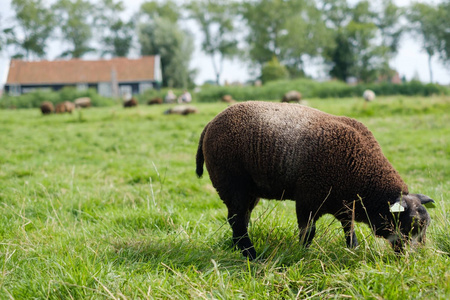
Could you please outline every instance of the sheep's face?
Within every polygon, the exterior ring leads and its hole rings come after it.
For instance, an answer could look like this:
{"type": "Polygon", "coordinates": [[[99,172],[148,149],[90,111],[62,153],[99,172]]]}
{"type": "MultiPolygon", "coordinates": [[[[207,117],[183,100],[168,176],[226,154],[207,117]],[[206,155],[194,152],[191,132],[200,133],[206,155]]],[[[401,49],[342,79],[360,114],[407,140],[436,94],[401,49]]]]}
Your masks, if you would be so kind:
{"type": "Polygon", "coordinates": [[[399,252],[403,249],[403,244],[412,240],[414,244],[417,242],[421,243],[425,242],[425,236],[427,227],[430,222],[430,217],[425,207],[425,206],[434,207],[434,200],[424,195],[418,194],[411,194],[400,197],[390,208],[392,216],[391,228],[382,235],[388,239],[395,251],[399,252]]]}

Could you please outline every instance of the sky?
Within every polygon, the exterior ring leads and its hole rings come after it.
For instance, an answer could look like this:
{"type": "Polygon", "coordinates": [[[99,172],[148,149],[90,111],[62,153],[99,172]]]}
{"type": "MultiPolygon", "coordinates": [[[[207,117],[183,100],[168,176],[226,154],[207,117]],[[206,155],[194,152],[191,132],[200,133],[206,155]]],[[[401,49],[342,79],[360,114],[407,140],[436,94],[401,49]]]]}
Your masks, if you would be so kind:
{"type": "MultiPolygon", "coordinates": [[[[398,71],[401,77],[405,76],[407,80],[411,79],[418,76],[422,82],[429,82],[428,55],[421,49],[420,40],[410,36],[406,36],[402,39],[399,51],[395,58],[391,62],[391,66],[398,71]]],[[[210,58],[200,51],[201,34],[196,26],[192,23],[188,23],[190,31],[194,33],[195,37],[196,48],[191,63],[191,68],[197,69],[198,73],[195,82],[201,84],[208,80],[214,80],[215,76],[210,58]]],[[[252,79],[247,66],[238,60],[225,62],[221,78],[221,83],[238,81],[243,82],[252,79]]],[[[432,66],[434,82],[446,85],[450,85],[450,69],[442,64],[436,56],[432,61],[432,66]]],[[[0,53],[0,90],[6,81],[9,64],[8,54],[4,51],[0,53]]],[[[0,6],[1,24],[7,24],[9,18],[13,17],[13,12],[11,8],[11,0],[0,0],[0,6]]],[[[306,63],[306,73],[318,79],[324,78],[326,72],[322,68],[318,68],[313,62],[306,63]]],[[[135,0],[131,1],[124,1],[127,11],[125,13],[130,15],[137,11],[141,4],[146,0],[135,0]]],[[[60,46],[57,42],[53,42],[48,49],[47,59],[52,60],[61,52],[60,46]]],[[[395,3],[400,6],[406,6],[414,1],[408,0],[396,0],[395,3]]],[[[422,2],[434,3],[439,2],[434,0],[427,0],[422,2]]],[[[43,1],[52,3],[52,1],[43,1]]]]}

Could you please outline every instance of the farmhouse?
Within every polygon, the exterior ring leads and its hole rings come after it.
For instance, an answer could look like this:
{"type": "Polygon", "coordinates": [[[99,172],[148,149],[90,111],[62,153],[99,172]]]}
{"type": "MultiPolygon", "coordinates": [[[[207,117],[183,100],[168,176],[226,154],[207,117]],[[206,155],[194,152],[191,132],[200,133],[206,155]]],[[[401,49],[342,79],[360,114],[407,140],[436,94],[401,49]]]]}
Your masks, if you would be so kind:
{"type": "Polygon", "coordinates": [[[160,87],[162,80],[160,58],[158,54],[155,56],[144,56],[136,59],[120,58],[115,58],[107,60],[86,60],[78,59],[49,61],[45,60],[41,61],[28,61],[12,59],[10,65],[9,71],[5,87],[5,92],[11,95],[20,95],[38,89],[49,89],[57,91],[65,87],[74,87],[80,90],[92,88],[96,90],[100,95],[107,97],[117,97],[125,95],[130,96],[134,94],[139,94],[148,89],[160,87]]]}

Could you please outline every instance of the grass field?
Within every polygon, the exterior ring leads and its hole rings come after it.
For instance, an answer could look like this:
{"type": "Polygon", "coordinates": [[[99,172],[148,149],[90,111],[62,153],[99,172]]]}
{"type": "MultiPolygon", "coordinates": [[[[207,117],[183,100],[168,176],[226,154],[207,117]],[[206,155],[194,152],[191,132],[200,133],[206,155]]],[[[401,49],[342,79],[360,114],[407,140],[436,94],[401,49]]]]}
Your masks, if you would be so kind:
{"type": "Polygon", "coordinates": [[[233,299],[358,298],[381,299],[450,299],[450,98],[439,97],[425,98],[392,97],[379,99],[364,108],[361,99],[310,99],[308,105],[334,114],[351,116],[361,121],[372,130],[387,157],[398,170],[413,193],[424,193],[437,201],[437,208],[429,211],[432,219],[425,247],[407,250],[403,256],[397,257],[386,241],[374,237],[366,225],[357,224],[356,231],[361,245],[355,249],[346,249],[341,225],[328,215],[319,220],[317,235],[309,249],[300,248],[297,236],[294,202],[262,201],[253,212],[250,235],[261,258],[251,263],[231,248],[231,230],[226,220],[226,208],[217,195],[206,174],[201,180],[195,177],[195,155],[199,136],[205,124],[227,106],[221,103],[197,104],[200,114],[185,116],[161,114],[168,106],[142,106],[127,110],[120,107],[94,108],[68,115],[42,116],[38,110],[0,110],[0,299],[233,299]]]}

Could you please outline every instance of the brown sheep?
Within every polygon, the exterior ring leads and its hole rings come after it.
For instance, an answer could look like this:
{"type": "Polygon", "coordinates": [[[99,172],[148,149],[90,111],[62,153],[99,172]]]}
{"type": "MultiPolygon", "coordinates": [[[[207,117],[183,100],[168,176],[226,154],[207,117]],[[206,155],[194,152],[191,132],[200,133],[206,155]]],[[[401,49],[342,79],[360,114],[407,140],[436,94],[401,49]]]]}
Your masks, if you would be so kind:
{"type": "Polygon", "coordinates": [[[54,112],[54,107],[53,103],[52,103],[48,101],[45,101],[41,103],[40,107],[41,113],[45,115],[50,114],[54,112]]]}
{"type": "Polygon", "coordinates": [[[227,95],[222,96],[221,100],[223,101],[221,102],[225,102],[231,104],[232,104],[236,102],[232,97],[232,96],[227,94],[227,95]]]}
{"type": "Polygon", "coordinates": [[[74,100],[75,107],[80,108],[87,108],[91,106],[91,99],[88,97],[82,97],[74,100]]]}
{"type": "Polygon", "coordinates": [[[64,104],[65,102],[66,110],[67,112],[72,113],[75,109],[76,108],[74,103],[73,103],[69,101],[65,101],[64,104]]]}
{"type": "Polygon", "coordinates": [[[69,101],[65,101],[56,105],[55,113],[63,113],[67,112],[68,113],[72,113],[72,112],[75,108],[75,104],[69,101]]]}
{"type": "Polygon", "coordinates": [[[158,104],[162,104],[163,102],[162,98],[156,97],[158,98],[155,98],[148,100],[147,104],[150,105],[158,104]]]}
{"type": "Polygon", "coordinates": [[[228,208],[228,219],[233,231],[233,242],[241,249],[243,254],[251,259],[257,256],[247,231],[250,215],[260,198],[281,200],[290,199],[296,201],[296,210],[301,242],[308,247],[314,237],[316,219],[325,214],[333,214],[341,223],[345,233],[347,246],[354,247],[358,243],[353,228],[353,221],[363,222],[370,225],[376,235],[388,239],[395,251],[401,251],[404,243],[412,237],[424,242],[425,232],[430,218],[423,204],[431,205],[434,201],[425,195],[409,193],[407,185],[383,154],[379,145],[370,131],[361,123],[351,118],[334,116],[306,106],[283,103],[272,103],[251,101],[230,106],[208,123],[201,134],[196,159],[196,173],[201,178],[205,162],[212,183],[221,198],[228,208]],[[396,231],[393,224],[398,224],[400,228],[396,231]]]}
{"type": "Polygon", "coordinates": [[[177,114],[186,115],[196,113],[198,112],[198,109],[192,106],[186,105],[179,105],[165,111],[164,114],[177,114]]]}
{"type": "Polygon", "coordinates": [[[123,104],[124,108],[136,107],[138,104],[137,100],[134,98],[130,98],[130,99],[125,101],[123,104]]]}
{"type": "Polygon", "coordinates": [[[56,113],[64,113],[66,112],[66,108],[64,104],[65,103],[59,103],[56,105],[55,112],[56,113]]]}
{"type": "Polygon", "coordinates": [[[282,102],[295,102],[299,103],[301,100],[302,96],[300,92],[296,91],[290,91],[286,93],[285,93],[281,101],[282,102]]]}

